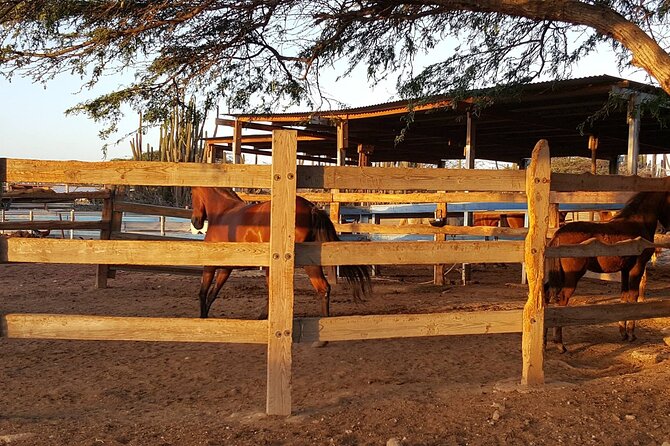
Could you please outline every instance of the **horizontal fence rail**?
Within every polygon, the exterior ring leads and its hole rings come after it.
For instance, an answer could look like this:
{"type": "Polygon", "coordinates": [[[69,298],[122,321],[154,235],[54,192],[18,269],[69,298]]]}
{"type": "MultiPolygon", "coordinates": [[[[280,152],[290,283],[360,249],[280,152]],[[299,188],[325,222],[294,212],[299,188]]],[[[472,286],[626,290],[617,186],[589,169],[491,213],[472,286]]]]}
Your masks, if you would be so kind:
{"type": "Polygon", "coordinates": [[[123,201],[114,201],[114,212],[120,212],[133,213],[147,215],[153,215],[171,217],[189,219],[191,218],[192,210],[190,209],[183,209],[172,207],[153,205],[123,201]]]}
{"type": "Polygon", "coordinates": [[[296,266],[315,265],[373,265],[411,264],[470,263],[518,263],[523,261],[524,255],[524,241],[505,241],[491,242],[483,241],[411,242],[341,242],[309,242],[296,244],[296,266]]]}
{"type": "Polygon", "coordinates": [[[522,310],[460,312],[425,314],[380,315],[358,316],[344,316],[328,318],[300,318],[294,319],[293,332],[294,342],[340,341],[436,336],[482,334],[521,333],[522,325],[522,310]]]}
{"type": "Polygon", "coordinates": [[[403,168],[308,166],[298,166],[297,170],[298,174],[297,187],[304,188],[347,189],[347,188],[364,189],[425,190],[480,191],[500,191],[521,192],[525,191],[525,172],[518,170],[482,170],[403,168]]]}
{"type": "Polygon", "coordinates": [[[548,327],[565,326],[590,325],[616,322],[624,320],[638,320],[665,317],[670,317],[670,300],[662,300],[662,301],[631,303],[624,303],[593,305],[584,305],[559,307],[550,306],[545,309],[545,323],[548,327]]]}
{"type": "Polygon", "coordinates": [[[3,337],[12,338],[90,340],[188,342],[202,342],[219,343],[223,342],[240,343],[266,344],[268,327],[267,320],[204,319],[196,318],[172,318],[126,317],[46,314],[0,314],[0,329],[3,337]]]}
{"type": "Polygon", "coordinates": [[[44,220],[22,221],[9,220],[9,221],[0,222],[0,230],[103,230],[107,225],[102,220],[92,221],[78,221],[44,220]]]}
{"type": "Polygon", "coordinates": [[[101,184],[127,185],[166,186],[196,186],[268,188],[271,186],[270,165],[241,165],[194,163],[123,161],[100,162],[60,161],[48,161],[0,158],[0,182],[30,182],[80,185],[101,184]]]}
{"type": "Polygon", "coordinates": [[[103,264],[166,265],[181,265],[252,266],[268,266],[270,261],[269,248],[268,243],[239,243],[227,242],[207,243],[207,249],[203,251],[203,243],[198,241],[142,241],[120,240],[76,240],[7,238],[0,240],[0,262],[60,263],[67,264],[103,264]]]}
{"type": "Polygon", "coordinates": [[[635,176],[611,175],[575,174],[551,173],[551,190],[560,192],[583,191],[624,192],[639,191],[666,191],[670,190],[670,177],[662,178],[651,178],[635,176]]]}
{"type": "Polygon", "coordinates": [[[640,255],[645,249],[653,249],[658,245],[639,237],[632,240],[624,241],[611,244],[604,243],[594,238],[585,241],[579,244],[558,246],[547,246],[545,253],[545,257],[585,257],[608,256],[627,256],[625,255],[635,256],[640,255]]]}

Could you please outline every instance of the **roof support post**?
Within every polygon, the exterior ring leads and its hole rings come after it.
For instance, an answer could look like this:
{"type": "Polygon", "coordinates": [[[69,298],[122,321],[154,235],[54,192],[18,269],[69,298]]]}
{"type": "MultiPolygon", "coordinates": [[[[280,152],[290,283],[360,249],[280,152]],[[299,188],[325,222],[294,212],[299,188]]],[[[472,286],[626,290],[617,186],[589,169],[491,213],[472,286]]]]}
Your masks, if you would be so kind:
{"type": "Polygon", "coordinates": [[[609,174],[612,175],[617,175],[619,172],[618,165],[619,157],[617,156],[613,156],[609,161],[609,174]]]}
{"type": "MultiPolygon", "coordinates": [[[[336,140],[337,146],[337,166],[346,166],[346,153],[349,143],[348,139],[349,135],[349,131],[348,120],[345,119],[337,122],[336,130],[337,130],[336,140]]],[[[330,219],[335,224],[340,224],[340,203],[333,201],[330,204],[330,219]]],[[[337,283],[337,267],[331,266],[324,269],[329,281],[333,285],[337,283]]],[[[331,192],[335,193],[339,192],[339,189],[332,189],[331,192]]]]}
{"type": "Polygon", "coordinates": [[[242,123],[239,119],[235,119],[235,122],[233,126],[233,138],[232,142],[233,162],[235,164],[241,164],[242,162],[241,148],[242,142],[242,123]]]}
{"type": "MultiPolygon", "coordinates": [[[[465,169],[475,169],[476,145],[476,123],[474,118],[472,112],[467,112],[466,138],[466,142],[464,150],[465,164],[465,169]]],[[[471,265],[464,263],[462,266],[462,284],[465,285],[471,281],[471,265]]],[[[472,226],[472,213],[466,211],[464,214],[464,219],[463,226],[472,226]]]]}
{"type": "Polygon", "coordinates": [[[349,129],[348,120],[342,120],[337,123],[337,165],[342,166],[346,165],[346,150],[349,144],[348,137],[349,139],[349,129]]]}
{"type": "Polygon", "coordinates": [[[596,175],[597,171],[597,156],[598,142],[598,138],[591,134],[589,137],[588,147],[591,152],[591,159],[592,163],[591,168],[591,173],[596,175]]]}
{"type": "Polygon", "coordinates": [[[640,126],[639,103],[639,97],[636,95],[631,95],[629,99],[627,119],[629,130],[628,141],[627,164],[629,174],[633,175],[637,175],[637,168],[639,153],[639,138],[640,126]]]}
{"type": "Polygon", "coordinates": [[[370,156],[374,151],[374,145],[358,144],[358,149],[357,149],[359,156],[358,163],[359,167],[370,166],[370,156]]]}

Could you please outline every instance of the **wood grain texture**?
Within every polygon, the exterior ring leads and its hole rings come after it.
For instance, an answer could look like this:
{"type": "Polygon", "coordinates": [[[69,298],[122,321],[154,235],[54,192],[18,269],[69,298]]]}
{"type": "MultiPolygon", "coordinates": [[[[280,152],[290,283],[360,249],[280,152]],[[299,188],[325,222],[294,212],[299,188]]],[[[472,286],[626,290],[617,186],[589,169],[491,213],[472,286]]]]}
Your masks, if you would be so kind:
{"type": "Polygon", "coordinates": [[[296,246],[296,266],[313,265],[336,265],[340,264],[355,265],[385,265],[455,263],[521,263],[524,258],[524,241],[470,241],[466,242],[458,241],[432,242],[341,242],[311,242],[301,243],[296,246]]]}
{"type": "Polygon", "coordinates": [[[190,219],[192,211],[189,209],[144,204],[140,203],[135,203],[124,201],[116,201],[114,204],[114,210],[120,212],[125,212],[146,215],[154,215],[190,219]]]}
{"type": "Polygon", "coordinates": [[[290,415],[291,409],[292,328],[293,324],[295,237],[296,187],[296,167],[297,131],[277,131],[273,132],[273,146],[270,233],[270,250],[271,256],[269,273],[268,338],[267,398],[266,410],[269,415],[290,415]]]}
{"type": "Polygon", "coordinates": [[[532,153],[531,162],[527,170],[526,187],[528,202],[528,210],[529,226],[525,249],[525,265],[529,290],[528,297],[523,312],[522,351],[522,385],[539,385],[544,383],[544,373],[543,369],[544,357],[544,293],[543,289],[545,249],[549,224],[550,188],[551,175],[549,145],[546,140],[540,140],[536,145],[532,153]]]}
{"type": "Polygon", "coordinates": [[[579,174],[552,173],[551,178],[552,190],[562,192],[587,191],[619,192],[642,191],[665,191],[670,190],[670,177],[660,178],[651,178],[635,176],[611,175],[594,175],[589,173],[579,174]]]}
{"type": "Polygon", "coordinates": [[[210,319],[190,318],[113,317],[109,316],[43,314],[6,314],[0,316],[2,327],[2,336],[9,338],[130,341],[193,342],[219,342],[262,344],[267,343],[267,321],[261,320],[210,319]]]}
{"type": "Polygon", "coordinates": [[[654,248],[656,245],[640,237],[634,239],[610,244],[604,243],[594,238],[589,239],[579,244],[547,247],[546,252],[546,257],[579,257],[612,256],[639,255],[646,249],[654,248]]]}
{"type": "Polygon", "coordinates": [[[28,182],[66,184],[101,184],[124,185],[182,186],[239,187],[264,188],[270,187],[270,166],[258,165],[237,165],[225,164],[123,161],[100,162],[63,161],[26,160],[22,159],[0,159],[0,170],[5,177],[4,181],[13,182],[28,182]]]}
{"type": "Polygon", "coordinates": [[[337,341],[347,341],[373,339],[382,339],[437,336],[482,334],[521,333],[522,319],[522,310],[506,310],[504,311],[486,311],[422,314],[382,315],[358,316],[346,316],[326,318],[298,318],[294,320],[294,342],[337,341]]]}
{"type": "Polygon", "coordinates": [[[617,322],[623,320],[639,320],[653,318],[670,317],[670,299],[651,302],[607,304],[595,305],[584,305],[561,307],[550,306],[545,309],[545,323],[547,327],[564,326],[591,325],[617,322]]]}
{"type": "Polygon", "coordinates": [[[180,265],[267,266],[269,262],[269,249],[267,243],[207,243],[196,241],[142,241],[120,240],[69,240],[8,238],[0,241],[1,262],[59,263],[68,264],[124,264],[147,265],[180,265]]]}
{"type": "Polygon", "coordinates": [[[380,225],[369,223],[348,223],[344,224],[335,225],[338,232],[351,233],[388,234],[420,234],[431,235],[435,234],[448,235],[496,236],[503,237],[525,237],[527,233],[527,228],[521,228],[492,227],[480,226],[454,226],[448,225],[441,227],[434,227],[427,224],[385,225],[380,225]]]}
{"type": "Polygon", "coordinates": [[[298,188],[352,189],[375,189],[382,190],[386,189],[405,190],[444,190],[447,186],[453,191],[496,192],[502,191],[519,192],[525,191],[525,175],[523,171],[513,170],[481,170],[406,168],[358,167],[303,166],[298,166],[298,188]]]}

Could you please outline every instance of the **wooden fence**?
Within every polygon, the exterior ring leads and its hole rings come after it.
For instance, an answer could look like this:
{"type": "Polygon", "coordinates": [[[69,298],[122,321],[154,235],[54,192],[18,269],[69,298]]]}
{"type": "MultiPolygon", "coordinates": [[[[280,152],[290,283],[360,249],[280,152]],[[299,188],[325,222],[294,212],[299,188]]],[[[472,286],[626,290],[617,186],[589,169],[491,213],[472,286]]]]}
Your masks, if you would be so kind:
{"type": "Polygon", "coordinates": [[[668,180],[616,176],[550,175],[548,142],[538,141],[527,171],[507,171],[296,166],[296,131],[273,132],[273,166],[132,162],[94,163],[0,159],[0,181],[83,184],[245,187],[270,189],[273,202],[270,243],[204,243],[195,241],[115,240],[65,240],[9,238],[0,241],[0,259],[4,262],[30,262],[117,265],[195,265],[270,266],[268,320],[119,317],[43,314],[0,314],[2,337],[17,338],[253,343],[267,345],[267,413],[287,415],[291,412],[291,385],[292,343],[302,342],[499,333],[522,333],[523,364],[521,382],[532,386],[543,383],[543,333],[546,326],[598,323],[618,319],[670,316],[670,302],[611,305],[580,306],[578,313],[572,308],[545,308],[542,289],[545,256],[587,256],[613,249],[618,253],[639,253],[647,244],[636,241],[610,247],[602,245],[552,248],[546,247],[554,194],[592,200],[603,191],[669,190],[668,180]],[[523,310],[305,318],[293,318],[293,274],[295,266],[353,264],[436,264],[467,263],[525,262],[528,273],[529,297],[523,310]],[[510,193],[526,197],[530,222],[525,240],[485,241],[389,242],[316,242],[293,244],[295,194],[297,188],[358,189],[450,190],[434,201],[481,199],[507,201],[510,193]],[[593,191],[591,195],[575,191],[593,191]]]}

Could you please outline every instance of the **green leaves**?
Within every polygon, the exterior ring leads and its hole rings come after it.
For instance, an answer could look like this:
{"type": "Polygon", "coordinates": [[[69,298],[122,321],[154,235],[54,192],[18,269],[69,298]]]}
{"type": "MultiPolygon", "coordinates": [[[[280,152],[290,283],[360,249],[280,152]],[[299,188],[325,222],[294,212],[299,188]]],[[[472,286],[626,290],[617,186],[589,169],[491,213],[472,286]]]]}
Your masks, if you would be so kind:
{"type": "Polygon", "coordinates": [[[413,98],[447,93],[457,95],[466,91],[503,84],[517,85],[541,78],[570,78],[573,66],[608,41],[618,53],[622,64],[628,63],[631,53],[600,30],[605,25],[593,21],[593,27],[581,25],[584,11],[602,11],[598,18],[624,17],[628,24],[641,28],[661,44],[668,42],[667,1],[631,2],[624,0],[577,1],[573,0],[513,2],[503,1],[451,1],[403,2],[371,0],[118,1],[34,0],[0,2],[0,73],[8,77],[15,73],[42,82],[64,71],[82,76],[82,83],[91,87],[102,77],[124,71],[135,71],[134,81],[73,109],[114,126],[123,103],[144,111],[146,117],[165,115],[174,90],[211,101],[220,97],[231,112],[280,111],[295,105],[310,107],[323,102],[322,70],[339,66],[343,76],[362,65],[371,84],[395,77],[400,97],[413,98]]]}

